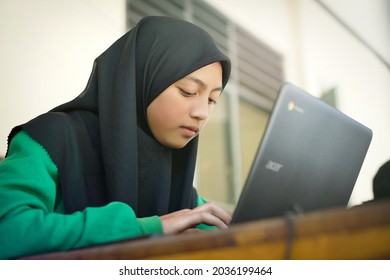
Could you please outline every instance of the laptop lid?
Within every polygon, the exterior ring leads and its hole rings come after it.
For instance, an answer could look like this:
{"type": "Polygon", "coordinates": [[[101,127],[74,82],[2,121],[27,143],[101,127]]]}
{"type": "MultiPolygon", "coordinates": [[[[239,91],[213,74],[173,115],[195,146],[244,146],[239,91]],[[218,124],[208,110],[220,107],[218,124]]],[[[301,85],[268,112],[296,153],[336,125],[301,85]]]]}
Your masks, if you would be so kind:
{"type": "Polygon", "coordinates": [[[265,131],[233,216],[231,224],[285,215],[291,208],[297,208],[304,212],[334,207],[346,207],[353,189],[372,138],[372,131],[366,127],[315,97],[289,83],[285,83],[280,90],[265,131]]]}

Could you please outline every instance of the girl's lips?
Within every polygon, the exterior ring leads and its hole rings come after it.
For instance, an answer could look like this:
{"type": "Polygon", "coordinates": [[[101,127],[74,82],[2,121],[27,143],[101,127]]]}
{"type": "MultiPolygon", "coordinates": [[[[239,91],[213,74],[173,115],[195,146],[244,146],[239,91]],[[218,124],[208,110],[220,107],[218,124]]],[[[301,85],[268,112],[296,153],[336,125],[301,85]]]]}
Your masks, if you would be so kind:
{"type": "Polygon", "coordinates": [[[181,126],[180,128],[182,129],[185,136],[192,137],[196,135],[199,131],[200,130],[196,127],[190,126],[181,126]]]}

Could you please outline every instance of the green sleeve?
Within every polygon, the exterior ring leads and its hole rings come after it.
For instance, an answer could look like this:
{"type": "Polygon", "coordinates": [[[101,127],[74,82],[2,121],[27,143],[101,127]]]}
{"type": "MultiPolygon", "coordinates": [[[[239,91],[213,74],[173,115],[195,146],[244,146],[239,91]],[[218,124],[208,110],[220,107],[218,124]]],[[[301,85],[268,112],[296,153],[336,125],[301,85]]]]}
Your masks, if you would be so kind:
{"type": "Polygon", "coordinates": [[[130,238],[146,234],[162,233],[162,226],[160,218],[156,216],[138,219],[130,206],[120,202],[113,202],[103,207],[87,208],[83,211],[67,215],[57,211],[56,201],[58,181],[58,170],[44,148],[31,138],[25,132],[21,131],[11,140],[7,157],[0,162],[0,259],[6,259],[52,251],[60,251],[130,238]]]}
{"type": "Polygon", "coordinates": [[[197,197],[196,206],[199,206],[207,202],[207,200],[202,197],[198,194],[197,193],[197,197]]]}

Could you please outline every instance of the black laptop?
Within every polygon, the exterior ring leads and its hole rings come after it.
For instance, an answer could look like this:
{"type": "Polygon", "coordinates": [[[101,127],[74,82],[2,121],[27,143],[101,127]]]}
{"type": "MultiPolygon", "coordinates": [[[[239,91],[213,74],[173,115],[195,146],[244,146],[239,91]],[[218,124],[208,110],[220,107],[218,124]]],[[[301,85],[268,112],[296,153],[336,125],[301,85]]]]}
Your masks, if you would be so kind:
{"type": "Polygon", "coordinates": [[[311,211],[337,207],[347,207],[348,202],[372,138],[372,131],[368,128],[317,98],[289,83],[285,83],[281,87],[267,126],[233,216],[232,224],[274,217],[282,216],[291,211],[307,213],[311,211]]]}

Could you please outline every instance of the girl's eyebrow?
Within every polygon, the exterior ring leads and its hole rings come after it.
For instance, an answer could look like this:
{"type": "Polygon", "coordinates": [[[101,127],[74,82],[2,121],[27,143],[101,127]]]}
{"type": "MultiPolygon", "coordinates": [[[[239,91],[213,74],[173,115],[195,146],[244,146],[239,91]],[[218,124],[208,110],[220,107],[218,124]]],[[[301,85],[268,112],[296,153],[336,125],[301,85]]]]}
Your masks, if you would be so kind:
{"type": "MultiPolygon", "coordinates": [[[[203,81],[198,78],[192,76],[188,76],[183,79],[185,79],[190,80],[196,83],[199,87],[204,88],[206,87],[206,85],[203,81]]],[[[222,90],[222,86],[216,88],[212,90],[210,91],[212,92],[217,91],[221,92],[222,90]]]]}

